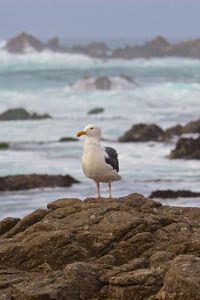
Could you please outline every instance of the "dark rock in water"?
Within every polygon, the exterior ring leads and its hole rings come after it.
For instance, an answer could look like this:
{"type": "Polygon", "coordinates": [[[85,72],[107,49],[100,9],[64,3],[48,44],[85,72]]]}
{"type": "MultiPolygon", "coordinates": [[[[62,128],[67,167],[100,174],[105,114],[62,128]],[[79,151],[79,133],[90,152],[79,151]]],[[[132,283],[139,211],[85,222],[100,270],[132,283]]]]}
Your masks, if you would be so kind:
{"type": "Polygon", "coordinates": [[[39,52],[43,50],[45,46],[40,40],[29,34],[25,33],[22,33],[9,40],[5,46],[5,49],[10,52],[13,53],[20,54],[24,53],[27,49],[27,48],[31,48],[39,52]]]}
{"type": "Polygon", "coordinates": [[[0,177],[0,191],[12,191],[25,190],[37,188],[54,187],[68,187],[75,183],[79,182],[72,177],[68,175],[55,175],[31,174],[29,175],[14,175],[2,177],[0,177]]]}
{"type": "Polygon", "coordinates": [[[175,149],[171,151],[170,158],[175,159],[179,158],[190,159],[200,159],[200,137],[196,139],[190,138],[180,138],[176,145],[176,147],[175,149]]]}
{"type": "Polygon", "coordinates": [[[200,197],[200,192],[194,192],[187,190],[175,190],[177,191],[171,190],[155,190],[157,191],[153,191],[149,197],[150,198],[161,198],[165,199],[170,198],[189,197],[200,197]]]}
{"type": "Polygon", "coordinates": [[[78,139],[73,137],[63,137],[61,138],[60,138],[59,142],[71,142],[78,141],[78,139]]]}
{"type": "Polygon", "coordinates": [[[200,120],[196,120],[191,122],[190,122],[185,125],[181,125],[179,124],[175,126],[171,127],[166,130],[166,134],[170,136],[171,135],[180,135],[186,133],[200,133],[200,120]]]}
{"type": "Polygon", "coordinates": [[[156,141],[163,141],[165,137],[165,133],[164,132],[160,127],[155,124],[145,124],[141,123],[139,124],[133,125],[131,129],[126,132],[125,133],[124,135],[119,138],[119,142],[137,142],[156,141]]]}
{"type": "Polygon", "coordinates": [[[0,121],[4,121],[19,120],[34,120],[47,119],[52,117],[48,114],[44,114],[30,113],[25,110],[26,109],[21,108],[17,108],[15,109],[9,109],[1,114],[0,115],[0,121]]]}
{"type": "Polygon", "coordinates": [[[104,108],[99,108],[101,107],[97,108],[99,107],[95,108],[94,108],[87,112],[89,113],[87,113],[88,115],[92,114],[96,114],[103,113],[104,112],[104,108]]]}
{"type": "Polygon", "coordinates": [[[60,51],[61,48],[59,44],[59,40],[58,37],[54,37],[50,39],[49,40],[46,45],[46,48],[50,49],[48,50],[56,51],[60,51]]]}
{"type": "Polygon", "coordinates": [[[101,76],[97,78],[94,82],[95,86],[97,90],[111,90],[112,86],[112,82],[110,78],[106,76],[101,76]]]}
{"type": "Polygon", "coordinates": [[[10,147],[8,143],[0,143],[0,150],[6,150],[10,148],[8,147],[10,147]]]}
{"type": "Polygon", "coordinates": [[[108,57],[108,53],[109,49],[107,45],[104,43],[97,43],[93,42],[85,46],[76,45],[71,48],[70,51],[70,52],[75,53],[88,55],[92,57],[100,58],[104,58],[108,57]]]}
{"type": "Polygon", "coordinates": [[[36,300],[47,299],[57,300],[104,299],[120,299],[157,300],[170,299],[199,300],[200,288],[200,261],[199,257],[200,245],[200,208],[184,208],[164,206],[150,199],[145,199],[142,195],[134,194],[118,199],[87,199],[83,201],[76,199],[60,199],[49,204],[49,210],[39,209],[19,220],[7,220],[8,226],[1,232],[1,225],[4,220],[0,222],[0,286],[2,299],[32,299],[36,300]]]}

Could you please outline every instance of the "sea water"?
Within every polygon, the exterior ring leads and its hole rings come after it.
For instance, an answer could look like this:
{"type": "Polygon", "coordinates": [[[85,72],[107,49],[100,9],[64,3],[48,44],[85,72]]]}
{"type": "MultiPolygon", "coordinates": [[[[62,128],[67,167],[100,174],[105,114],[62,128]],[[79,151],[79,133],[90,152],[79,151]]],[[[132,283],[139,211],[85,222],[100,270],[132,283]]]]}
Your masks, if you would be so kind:
{"type": "MultiPolygon", "coordinates": [[[[35,173],[48,174],[69,174],[82,182],[69,188],[62,188],[0,193],[0,218],[8,216],[22,216],[39,207],[45,207],[47,203],[59,198],[74,197],[82,198],[95,196],[95,184],[83,176],[80,162],[83,138],[78,142],[58,143],[61,137],[72,136],[86,125],[93,123],[101,127],[103,137],[111,141],[102,143],[116,148],[119,154],[121,181],[113,183],[113,196],[120,196],[135,192],[141,193],[147,196],[155,189],[188,189],[200,192],[200,162],[196,160],[171,160],[166,157],[175,146],[175,141],[164,143],[149,142],[145,143],[116,143],[117,138],[134,124],[139,123],[155,123],[165,129],[178,123],[184,124],[200,118],[200,60],[176,58],[142,59],[125,60],[117,59],[96,59],[81,55],[65,54],[54,53],[47,51],[40,53],[33,52],[21,55],[10,54],[2,49],[0,53],[0,113],[10,108],[22,107],[31,112],[44,113],[49,113],[53,119],[33,121],[18,121],[0,122],[0,142],[9,142],[11,146],[10,150],[0,151],[0,176],[35,173]],[[113,89],[109,91],[101,91],[84,89],[83,78],[87,76],[94,78],[102,75],[107,76],[116,80],[113,89]],[[105,113],[97,115],[87,115],[88,110],[96,107],[104,107],[105,113]],[[133,77],[133,83],[126,83],[120,75],[127,75],[133,77]]],[[[194,206],[200,206],[200,199],[172,199],[163,203],[175,205],[194,206]]],[[[107,185],[102,184],[102,195],[106,197],[108,193],[107,185]]]]}

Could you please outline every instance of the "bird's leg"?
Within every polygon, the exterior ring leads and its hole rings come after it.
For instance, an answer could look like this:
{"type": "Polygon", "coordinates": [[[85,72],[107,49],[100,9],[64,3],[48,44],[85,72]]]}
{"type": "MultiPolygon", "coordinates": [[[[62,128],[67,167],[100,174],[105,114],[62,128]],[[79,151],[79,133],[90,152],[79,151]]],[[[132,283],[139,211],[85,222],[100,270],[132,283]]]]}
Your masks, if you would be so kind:
{"type": "Polygon", "coordinates": [[[109,198],[112,198],[111,183],[111,182],[108,183],[109,187],[109,198]]]}
{"type": "Polygon", "coordinates": [[[100,193],[100,186],[99,182],[96,182],[97,188],[97,198],[101,198],[100,193]]]}

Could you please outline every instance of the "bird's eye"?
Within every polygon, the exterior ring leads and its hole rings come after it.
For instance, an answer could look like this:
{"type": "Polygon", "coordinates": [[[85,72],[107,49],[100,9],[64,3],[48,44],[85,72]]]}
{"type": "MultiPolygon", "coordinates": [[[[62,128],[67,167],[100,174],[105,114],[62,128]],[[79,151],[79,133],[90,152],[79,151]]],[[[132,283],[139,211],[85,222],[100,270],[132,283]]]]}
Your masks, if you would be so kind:
{"type": "Polygon", "coordinates": [[[89,129],[93,130],[95,128],[92,127],[89,129]]]}

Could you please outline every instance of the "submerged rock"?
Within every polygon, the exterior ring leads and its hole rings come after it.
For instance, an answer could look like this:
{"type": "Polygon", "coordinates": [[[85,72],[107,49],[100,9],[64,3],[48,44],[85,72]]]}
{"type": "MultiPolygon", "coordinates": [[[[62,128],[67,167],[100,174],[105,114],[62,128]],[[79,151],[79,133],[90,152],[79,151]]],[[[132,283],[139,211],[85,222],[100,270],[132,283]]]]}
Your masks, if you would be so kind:
{"type": "Polygon", "coordinates": [[[6,150],[10,148],[8,147],[10,147],[8,143],[0,143],[0,150],[6,150]]]}
{"type": "Polygon", "coordinates": [[[0,115],[0,121],[4,121],[19,120],[34,120],[47,119],[52,117],[48,114],[44,114],[30,113],[25,110],[26,109],[21,108],[17,108],[15,109],[9,109],[1,114],[0,115]]]}
{"type": "Polygon", "coordinates": [[[59,142],[73,142],[76,141],[74,142],[78,141],[78,139],[73,137],[63,137],[61,138],[60,138],[59,142]]]}
{"type": "Polygon", "coordinates": [[[94,109],[89,110],[87,114],[89,115],[92,114],[96,114],[103,113],[104,112],[104,108],[98,107],[96,108],[92,108],[94,109]]]}
{"type": "Polygon", "coordinates": [[[130,130],[126,131],[124,135],[119,138],[119,142],[137,142],[156,141],[163,141],[165,137],[165,133],[164,132],[160,127],[155,124],[145,124],[141,123],[139,124],[133,125],[130,130]]]}
{"type": "Polygon", "coordinates": [[[177,191],[171,190],[157,190],[155,191],[154,191],[150,194],[149,198],[165,198],[163,199],[171,198],[188,197],[200,197],[200,192],[193,192],[189,190],[175,190],[177,191]]]}
{"type": "Polygon", "coordinates": [[[132,299],[155,299],[159,300],[168,299],[182,299],[186,300],[199,299],[200,283],[199,278],[200,272],[200,260],[198,256],[200,249],[200,208],[183,208],[164,206],[150,199],[145,199],[142,195],[133,194],[119,199],[87,199],[83,201],[76,199],[60,199],[49,204],[47,210],[39,209],[19,220],[1,220],[0,225],[0,286],[2,299],[32,299],[36,300],[47,299],[57,300],[104,299],[119,299],[123,300],[132,299]]]}
{"type": "Polygon", "coordinates": [[[69,175],[55,175],[31,174],[29,175],[13,175],[2,177],[0,177],[0,191],[12,191],[25,190],[37,188],[54,187],[68,187],[75,183],[79,182],[69,175]]]}
{"type": "Polygon", "coordinates": [[[200,159],[200,137],[196,139],[190,138],[180,138],[176,145],[176,147],[175,149],[171,151],[170,158],[175,159],[179,158],[188,159],[200,159]]]}

